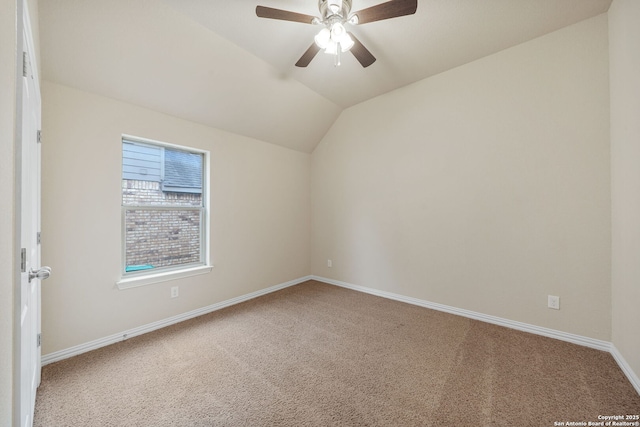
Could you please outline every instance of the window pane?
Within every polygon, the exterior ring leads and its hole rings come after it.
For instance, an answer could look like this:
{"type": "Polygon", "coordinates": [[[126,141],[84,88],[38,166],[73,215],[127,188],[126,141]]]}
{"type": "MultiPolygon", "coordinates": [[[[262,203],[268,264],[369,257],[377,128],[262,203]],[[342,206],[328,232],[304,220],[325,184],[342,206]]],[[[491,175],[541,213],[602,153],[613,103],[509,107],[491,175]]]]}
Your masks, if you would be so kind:
{"type": "Polygon", "coordinates": [[[125,271],[129,272],[196,263],[201,263],[200,248],[202,215],[200,210],[164,210],[142,209],[126,209],[125,214],[125,271]]]}
{"type": "Polygon", "coordinates": [[[170,191],[190,193],[202,193],[202,167],[203,159],[201,154],[192,153],[166,148],[164,150],[164,178],[162,182],[164,191],[170,191]]]}
{"type": "Polygon", "coordinates": [[[130,137],[122,137],[122,181],[123,231],[124,274],[155,269],[175,269],[185,266],[200,265],[205,262],[206,252],[206,228],[204,207],[207,195],[204,177],[206,154],[197,150],[167,145],[130,137]]]}
{"type": "Polygon", "coordinates": [[[161,182],[162,178],[162,147],[140,144],[132,142],[123,141],[123,159],[122,164],[123,179],[161,182]]]}

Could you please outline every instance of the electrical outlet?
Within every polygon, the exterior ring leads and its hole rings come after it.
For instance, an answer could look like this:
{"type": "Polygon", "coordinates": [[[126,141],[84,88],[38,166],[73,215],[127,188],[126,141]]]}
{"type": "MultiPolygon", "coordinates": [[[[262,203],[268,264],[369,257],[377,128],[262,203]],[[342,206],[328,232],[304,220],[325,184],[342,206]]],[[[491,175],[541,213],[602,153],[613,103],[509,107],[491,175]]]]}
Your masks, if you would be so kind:
{"type": "Polygon", "coordinates": [[[560,297],[558,296],[548,295],[548,308],[559,310],[560,308],[560,297]]]}
{"type": "Polygon", "coordinates": [[[178,286],[173,286],[175,287],[171,287],[171,298],[175,298],[179,296],[179,290],[178,286]]]}
{"type": "Polygon", "coordinates": [[[332,266],[332,260],[328,259],[327,262],[327,267],[331,268],[332,266]]]}

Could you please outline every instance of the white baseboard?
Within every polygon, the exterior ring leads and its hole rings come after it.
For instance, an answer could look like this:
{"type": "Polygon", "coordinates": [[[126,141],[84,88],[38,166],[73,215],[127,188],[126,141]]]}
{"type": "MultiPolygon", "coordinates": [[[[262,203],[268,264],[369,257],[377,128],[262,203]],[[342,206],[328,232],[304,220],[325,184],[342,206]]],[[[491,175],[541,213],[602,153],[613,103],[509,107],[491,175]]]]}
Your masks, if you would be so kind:
{"type": "Polygon", "coordinates": [[[140,335],[196,317],[265,295],[273,292],[311,280],[311,276],[307,276],[276,285],[257,291],[194,310],[162,320],[118,333],[86,343],[48,354],[42,356],[41,362],[42,366],[68,358],[136,336],[140,335]]]}
{"type": "Polygon", "coordinates": [[[610,352],[626,376],[634,387],[638,394],[640,395],[640,379],[638,376],[629,365],[626,360],[618,350],[615,345],[611,344],[610,352]]]}
{"type": "Polygon", "coordinates": [[[514,329],[560,340],[565,341],[587,347],[609,352],[613,357],[635,389],[640,395],[640,380],[636,374],[616,348],[611,342],[596,339],[520,322],[454,307],[375,289],[313,275],[311,279],[361,292],[440,311],[465,317],[514,329]]]}

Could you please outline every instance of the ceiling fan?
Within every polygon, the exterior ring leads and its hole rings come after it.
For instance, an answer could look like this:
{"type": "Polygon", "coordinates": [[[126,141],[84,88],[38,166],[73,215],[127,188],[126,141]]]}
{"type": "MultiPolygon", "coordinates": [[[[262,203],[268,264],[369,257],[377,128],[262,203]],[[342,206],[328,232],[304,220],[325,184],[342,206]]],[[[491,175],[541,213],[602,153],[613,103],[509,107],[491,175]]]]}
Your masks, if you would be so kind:
{"type": "Polygon", "coordinates": [[[318,0],[319,17],[273,8],[262,6],[256,6],[256,13],[258,17],[297,22],[325,26],[314,38],[314,42],[296,63],[297,67],[306,67],[321,49],[326,53],[335,55],[335,66],[340,65],[340,56],[342,52],[350,51],[363,67],[367,67],[377,60],[365,46],[350,32],[345,29],[345,24],[358,25],[413,14],[417,11],[417,0],[391,0],[350,14],[353,0],[318,0]]]}

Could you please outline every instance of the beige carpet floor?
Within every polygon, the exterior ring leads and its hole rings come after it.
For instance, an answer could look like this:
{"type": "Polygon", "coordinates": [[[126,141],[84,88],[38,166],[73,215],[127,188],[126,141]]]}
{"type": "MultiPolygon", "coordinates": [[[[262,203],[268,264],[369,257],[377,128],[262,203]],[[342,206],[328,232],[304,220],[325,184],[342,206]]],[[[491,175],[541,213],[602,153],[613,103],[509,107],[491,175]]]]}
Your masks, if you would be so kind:
{"type": "Polygon", "coordinates": [[[36,403],[35,426],[428,426],[554,426],[554,422],[597,422],[599,415],[640,414],[640,397],[608,353],[311,281],[132,339],[45,366],[36,403]]]}

